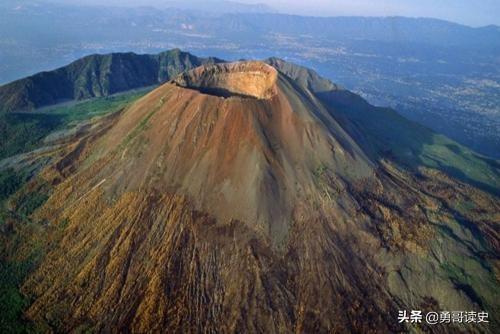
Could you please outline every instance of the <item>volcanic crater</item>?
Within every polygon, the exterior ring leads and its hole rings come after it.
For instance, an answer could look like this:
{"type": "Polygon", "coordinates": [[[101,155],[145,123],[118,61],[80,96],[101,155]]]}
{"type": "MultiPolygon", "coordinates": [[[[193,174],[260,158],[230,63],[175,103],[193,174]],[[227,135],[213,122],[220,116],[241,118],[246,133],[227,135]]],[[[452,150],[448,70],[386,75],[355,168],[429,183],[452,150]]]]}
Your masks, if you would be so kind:
{"type": "Polygon", "coordinates": [[[276,94],[276,83],[278,74],[276,69],[262,62],[252,61],[243,62],[226,63],[200,67],[194,70],[182,74],[172,81],[178,86],[186,88],[196,90],[204,94],[216,96],[223,98],[235,97],[261,99],[268,99],[276,94]]]}

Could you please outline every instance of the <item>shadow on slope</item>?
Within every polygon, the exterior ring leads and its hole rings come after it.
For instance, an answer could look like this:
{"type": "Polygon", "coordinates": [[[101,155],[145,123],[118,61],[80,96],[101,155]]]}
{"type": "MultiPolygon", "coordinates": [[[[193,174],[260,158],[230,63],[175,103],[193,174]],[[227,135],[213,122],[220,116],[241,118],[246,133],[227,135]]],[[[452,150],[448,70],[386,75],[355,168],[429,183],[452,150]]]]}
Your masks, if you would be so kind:
{"type": "Polygon", "coordinates": [[[329,107],[329,111],[374,160],[382,158],[388,158],[405,167],[416,171],[421,166],[438,169],[459,180],[495,195],[500,196],[500,162],[482,156],[451,140],[444,136],[437,134],[425,127],[406,119],[391,109],[372,106],[358,95],[345,90],[333,90],[317,93],[321,100],[329,107]]]}

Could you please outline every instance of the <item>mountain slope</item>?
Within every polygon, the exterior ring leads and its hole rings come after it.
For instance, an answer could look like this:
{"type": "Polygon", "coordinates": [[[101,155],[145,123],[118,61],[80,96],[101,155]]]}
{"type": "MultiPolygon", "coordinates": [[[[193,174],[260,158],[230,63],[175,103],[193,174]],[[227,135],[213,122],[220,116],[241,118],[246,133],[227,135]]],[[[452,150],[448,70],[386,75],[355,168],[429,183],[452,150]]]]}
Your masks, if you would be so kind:
{"type": "MultiPolygon", "coordinates": [[[[102,120],[102,125],[66,147],[67,153],[39,175],[44,182],[53,186],[47,201],[29,217],[45,230],[28,239],[47,250],[40,264],[23,285],[23,292],[33,301],[25,315],[44,330],[68,331],[199,332],[322,332],[397,332],[416,326],[429,332],[495,332],[498,327],[499,218],[500,206],[499,198],[460,181],[422,159],[426,142],[416,135],[422,129],[385,109],[372,107],[362,99],[317,76],[314,72],[273,58],[266,62],[244,62],[203,66],[182,74],[151,92],[118,114],[102,120]],[[453,324],[430,326],[397,323],[397,312],[403,309],[489,311],[491,324],[453,324]]],[[[482,168],[493,181],[490,185],[498,190],[498,165],[470,153],[467,169],[482,168]]],[[[38,188],[30,183],[9,201],[14,211],[24,193],[38,188]]],[[[453,169],[462,170],[460,164],[442,157],[453,169]]],[[[471,178],[481,182],[480,176],[464,170],[471,178]]],[[[449,149],[458,157],[464,158],[462,151],[449,149]]]]}
{"type": "Polygon", "coordinates": [[[79,100],[110,95],[116,93],[159,84],[164,82],[183,71],[208,63],[221,62],[214,58],[199,58],[175,49],[155,55],[139,55],[132,53],[116,53],[105,55],[93,55],[82,58],[68,65],[52,71],[44,72],[0,86],[0,111],[6,112],[13,111],[25,111],[70,100],[79,100]]]}

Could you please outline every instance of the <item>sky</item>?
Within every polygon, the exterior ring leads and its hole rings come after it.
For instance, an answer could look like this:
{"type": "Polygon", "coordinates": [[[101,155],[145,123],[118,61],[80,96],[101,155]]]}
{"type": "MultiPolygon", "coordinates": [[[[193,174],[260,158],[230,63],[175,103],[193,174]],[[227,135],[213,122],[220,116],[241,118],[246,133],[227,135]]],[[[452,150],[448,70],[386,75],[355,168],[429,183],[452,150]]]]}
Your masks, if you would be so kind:
{"type": "MultiPolygon", "coordinates": [[[[292,14],[323,16],[355,15],[366,16],[395,16],[422,17],[430,17],[443,19],[472,26],[483,26],[493,24],[500,25],[500,0],[375,0],[258,0],[235,0],[241,3],[261,3],[271,6],[280,12],[292,14]]],[[[156,0],[107,0],[105,4],[120,5],[150,5],[157,6],[168,1],[156,0]]],[[[59,0],[59,2],[84,4],[90,3],[97,4],[104,2],[99,0],[59,0]]],[[[204,3],[218,0],[203,0],[204,3]]],[[[199,0],[183,0],[186,2],[199,0]]]]}

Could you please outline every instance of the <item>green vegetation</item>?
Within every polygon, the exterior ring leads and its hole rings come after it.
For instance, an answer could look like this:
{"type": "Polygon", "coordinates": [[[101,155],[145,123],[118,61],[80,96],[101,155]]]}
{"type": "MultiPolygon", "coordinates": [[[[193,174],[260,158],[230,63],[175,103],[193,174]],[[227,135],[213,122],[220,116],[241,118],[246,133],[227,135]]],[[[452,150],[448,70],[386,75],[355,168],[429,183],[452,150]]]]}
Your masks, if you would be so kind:
{"type": "Polygon", "coordinates": [[[43,138],[51,132],[62,127],[62,118],[55,115],[21,114],[2,114],[0,117],[0,159],[6,158],[13,155],[29,151],[40,147],[43,138]]]}
{"type": "Polygon", "coordinates": [[[9,262],[0,259],[0,333],[26,333],[33,332],[33,330],[26,321],[21,320],[23,311],[29,304],[28,300],[19,291],[19,286],[34,265],[35,260],[35,258],[20,262],[9,262]]]}
{"type": "Polygon", "coordinates": [[[143,89],[145,90],[135,91],[103,98],[98,98],[71,105],[64,105],[52,107],[42,111],[30,113],[14,113],[0,114],[0,160],[16,154],[30,151],[43,146],[43,138],[54,131],[71,127],[76,123],[117,111],[129,103],[146,94],[150,89],[143,89]]]}
{"type": "Polygon", "coordinates": [[[39,244],[31,244],[28,248],[24,242],[25,238],[30,235],[36,226],[29,219],[18,216],[14,213],[9,211],[5,208],[4,203],[0,202],[0,309],[0,333],[29,333],[36,332],[29,322],[22,318],[23,312],[29,305],[29,300],[20,293],[20,288],[26,277],[36,266],[40,259],[43,252],[39,244]]]}
{"type": "Polygon", "coordinates": [[[16,192],[20,187],[24,183],[25,179],[22,175],[14,170],[11,168],[0,172],[0,203],[16,192]]]}
{"type": "Polygon", "coordinates": [[[49,196],[46,192],[38,191],[34,192],[30,192],[24,196],[23,196],[21,204],[17,207],[18,212],[23,216],[28,216],[32,214],[36,209],[45,203],[49,196]]]}
{"type": "Polygon", "coordinates": [[[328,168],[324,165],[322,164],[318,167],[317,167],[313,173],[314,177],[317,179],[319,179],[324,175],[328,168]]]}
{"type": "Polygon", "coordinates": [[[441,264],[441,270],[443,274],[450,278],[457,288],[467,295],[471,299],[483,308],[491,308],[495,305],[495,301],[498,300],[497,285],[493,270],[488,266],[488,262],[464,256],[449,256],[448,260],[441,264]]]}
{"type": "Polygon", "coordinates": [[[41,182],[35,191],[26,193],[15,199],[16,205],[15,213],[7,209],[6,202],[12,195],[21,189],[23,185],[30,177],[30,173],[26,170],[17,171],[11,168],[0,172],[0,301],[0,333],[29,333],[34,331],[26,321],[22,319],[22,315],[29,302],[19,291],[21,284],[37,263],[41,253],[40,246],[24,248],[24,239],[32,232],[26,232],[37,227],[30,220],[28,216],[48,198],[46,185],[41,182]],[[26,255],[22,255],[28,248],[30,253],[26,255]]]}
{"type": "Polygon", "coordinates": [[[90,100],[69,105],[64,105],[48,108],[46,113],[52,115],[57,115],[63,118],[65,124],[71,124],[89,119],[93,117],[100,116],[117,111],[122,108],[127,104],[138,99],[148,93],[153,88],[146,88],[144,89],[132,91],[107,97],[95,98],[90,100]]]}

